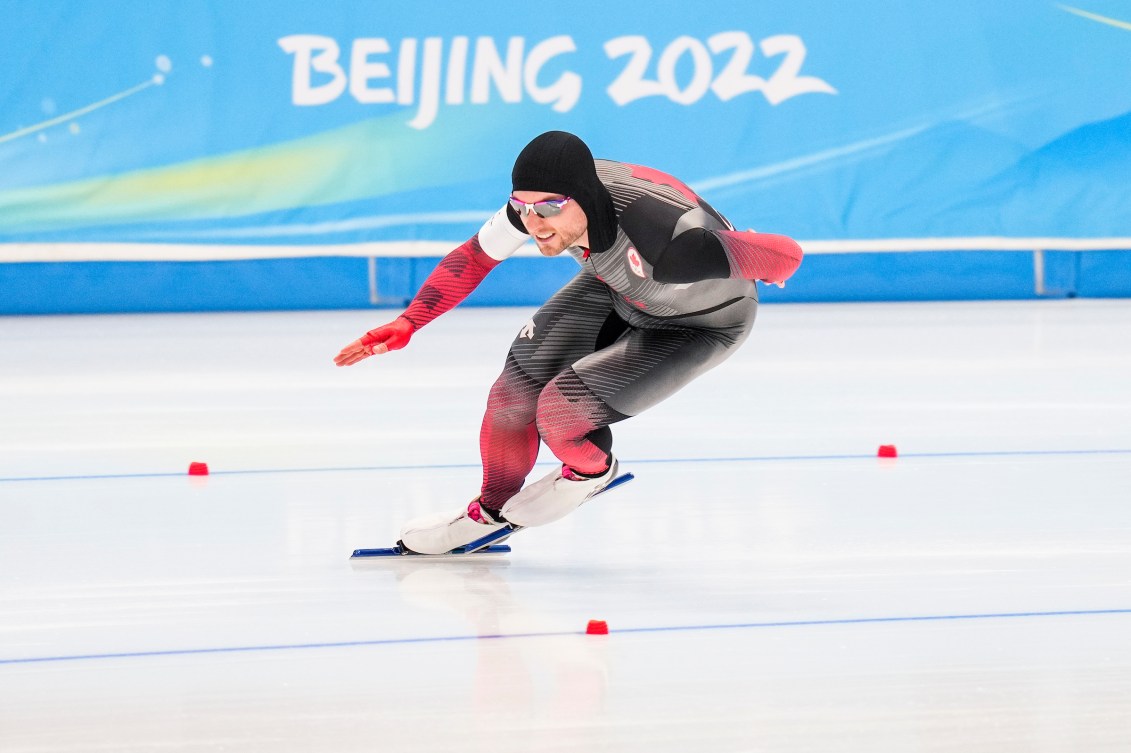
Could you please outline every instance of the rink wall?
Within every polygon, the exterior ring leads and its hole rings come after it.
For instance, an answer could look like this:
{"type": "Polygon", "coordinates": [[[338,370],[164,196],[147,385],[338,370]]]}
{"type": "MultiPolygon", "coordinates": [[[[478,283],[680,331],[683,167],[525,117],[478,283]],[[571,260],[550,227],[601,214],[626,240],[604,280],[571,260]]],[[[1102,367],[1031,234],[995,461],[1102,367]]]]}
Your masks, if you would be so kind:
{"type": "MultiPolygon", "coordinates": [[[[0,314],[113,313],[366,308],[405,306],[440,259],[433,257],[302,256],[287,258],[163,261],[80,261],[0,263],[0,314]]],[[[1089,297],[1131,297],[1131,251],[1109,250],[952,251],[809,252],[800,270],[784,289],[760,286],[763,302],[909,301],[1089,297]]],[[[570,258],[547,259],[518,255],[496,268],[464,304],[486,306],[539,305],[575,273],[578,265],[570,258]]]]}

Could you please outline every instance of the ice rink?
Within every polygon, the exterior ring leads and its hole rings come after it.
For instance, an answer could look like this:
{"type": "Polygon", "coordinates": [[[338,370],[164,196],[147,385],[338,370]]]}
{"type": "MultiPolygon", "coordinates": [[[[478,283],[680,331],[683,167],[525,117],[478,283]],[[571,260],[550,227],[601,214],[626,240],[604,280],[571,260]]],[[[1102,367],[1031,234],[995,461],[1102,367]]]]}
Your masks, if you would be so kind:
{"type": "Polygon", "coordinates": [[[637,480],[555,524],[516,535],[511,555],[491,560],[350,562],[353,548],[391,545],[401,522],[415,514],[462,507],[478,491],[478,428],[488,389],[530,309],[461,309],[419,332],[408,349],[341,370],[331,362],[340,347],[390,317],[389,311],[0,318],[0,752],[68,751],[657,751],[1094,753],[1131,751],[1131,300],[1058,301],[764,306],[751,339],[733,358],[667,402],[615,429],[617,456],[637,480]],[[606,620],[609,636],[585,635],[589,619],[606,620]],[[188,477],[192,460],[209,464],[209,477],[188,477]],[[898,459],[877,459],[880,444],[897,445],[898,459]]]}

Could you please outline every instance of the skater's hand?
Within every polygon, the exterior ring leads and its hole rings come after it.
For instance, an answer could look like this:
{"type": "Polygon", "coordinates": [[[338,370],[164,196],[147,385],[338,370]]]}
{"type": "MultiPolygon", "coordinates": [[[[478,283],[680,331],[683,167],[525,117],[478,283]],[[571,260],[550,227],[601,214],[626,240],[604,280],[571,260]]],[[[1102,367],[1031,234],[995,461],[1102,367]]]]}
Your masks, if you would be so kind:
{"type": "Polygon", "coordinates": [[[343,348],[334,359],[335,364],[339,366],[347,366],[352,365],[372,355],[385,353],[394,350],[400,349],[407,345],[415,330],[410,322],[404,318],[398,317],[394,321],[372,330],[343,348]]]}

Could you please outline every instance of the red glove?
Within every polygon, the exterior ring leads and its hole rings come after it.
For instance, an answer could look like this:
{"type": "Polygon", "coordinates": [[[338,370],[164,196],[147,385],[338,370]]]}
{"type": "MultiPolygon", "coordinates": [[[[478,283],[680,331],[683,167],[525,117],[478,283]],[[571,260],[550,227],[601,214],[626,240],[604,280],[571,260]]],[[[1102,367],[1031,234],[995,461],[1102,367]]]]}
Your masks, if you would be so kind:
{"type": "Polygon", "coordinates": [[[389,351],[403,348],[407,345],[415,331],[413,325],[406,319],[399,317],[393,321],[370,331],[357,340],[344,347],[334,360],[336,365],[341,366],[352,365],[372,355],[385,353],[389,351]]]}

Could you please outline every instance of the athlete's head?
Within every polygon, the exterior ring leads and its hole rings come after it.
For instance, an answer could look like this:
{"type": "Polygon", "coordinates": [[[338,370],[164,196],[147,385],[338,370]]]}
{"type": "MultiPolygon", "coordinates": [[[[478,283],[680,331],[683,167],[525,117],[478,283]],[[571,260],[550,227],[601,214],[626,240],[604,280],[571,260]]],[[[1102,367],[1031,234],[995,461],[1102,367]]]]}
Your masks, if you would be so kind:
{"type": "Polygon", "coordinates": [[[615,241],[616,225],[615,210],[609,193],[597,176],[592,153],[583,141],[575,135],[560,131],[550,131],[538,136],[525,147],[517,158],[512,171],[512,197],[527,205],[549,200],[570,199],[560,204],[560,213],[551,214],[558,202],[548,205],[550,210],[539,213],[539,207],[522,206],[518,215],[544,255],[554,256],[573,244],[587,245],[593,253],[606,250],[615,241]]]}

